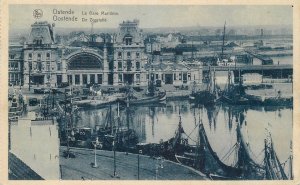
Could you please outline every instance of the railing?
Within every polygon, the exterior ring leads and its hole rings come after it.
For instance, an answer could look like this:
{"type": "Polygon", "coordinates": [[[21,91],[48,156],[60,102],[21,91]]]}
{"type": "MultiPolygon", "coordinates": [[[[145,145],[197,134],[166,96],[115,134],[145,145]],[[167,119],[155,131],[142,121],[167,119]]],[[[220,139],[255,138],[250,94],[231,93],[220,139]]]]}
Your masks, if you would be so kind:
{"type": "Polygon", "coordinates": [[[282,69],[291,69],[294,67],[291,65],[285,64],[287,65],[254,65],[236,66],[209,66],[203,66],[203,70],[211,70],[222,71],[226,71],[230,69],[231,70],[265,70],[282,69]]]}

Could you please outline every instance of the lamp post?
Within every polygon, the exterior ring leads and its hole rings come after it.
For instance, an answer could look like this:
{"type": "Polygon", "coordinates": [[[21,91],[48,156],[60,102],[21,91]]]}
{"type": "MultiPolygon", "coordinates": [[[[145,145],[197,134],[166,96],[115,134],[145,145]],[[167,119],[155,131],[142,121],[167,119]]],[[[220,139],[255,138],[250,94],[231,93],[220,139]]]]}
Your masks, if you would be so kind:
{"type": "Polygon", "coordinates": [[[160,157],[156,159],[156,165],[155,163],[156,169],[156,181],[158,178],[159,168],[163,168],[163,163],[164,161],[162,157],[160,157]]]}
{"type": "Polygon", "coordinates": [[[139,168],[140,162],[140,158],[139,154],[137,155],[138,159],[138,181],[139,179],[139,168]]]}
{"type": "Polygon", "coordinates": [[[142,150],[139,150],[139,153],[137,154],[138,162],[138,180],[140,180],[140,154],[142,154],[142,150]]]}
{"type": "Polygon", "coordinates": [[[113,145],[113,149],[114,163],[114,168],[113,177],[117,177],[116,168],[116,156],[115,143],[115,139],[114,137],[113,145]]]}
{"type": "Polygon", "coordinates": [[[94,146],[94,163],[92,167],[94,168],[98,168],[96,156],[97,146],[101,145],[100,144],[99,139],[98,141],[98,137],[96,137],[96,140],[92,142],[94,146]]]}

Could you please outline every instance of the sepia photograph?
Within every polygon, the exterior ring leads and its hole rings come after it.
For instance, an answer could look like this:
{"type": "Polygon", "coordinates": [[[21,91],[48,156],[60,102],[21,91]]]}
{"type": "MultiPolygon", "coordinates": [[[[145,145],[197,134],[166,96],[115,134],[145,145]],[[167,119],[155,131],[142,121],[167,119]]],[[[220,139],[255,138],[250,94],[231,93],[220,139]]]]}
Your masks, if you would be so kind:
{"type": "Polygon", "coordinates": [[[294,180],[293,144],[293,7],[289,5],[112,5],[9,4],[8,9],[8,82],[3,83],[7,84],[8,96],[8,180],[198,180],[202,181],[227,180],[294,180]]]}

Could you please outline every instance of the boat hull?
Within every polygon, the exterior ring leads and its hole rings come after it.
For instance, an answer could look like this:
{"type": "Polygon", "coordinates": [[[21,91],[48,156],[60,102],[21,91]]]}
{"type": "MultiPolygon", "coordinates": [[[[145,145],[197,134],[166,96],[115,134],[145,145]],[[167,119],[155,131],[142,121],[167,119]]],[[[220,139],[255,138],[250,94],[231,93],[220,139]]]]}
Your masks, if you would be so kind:
{"type": "Polygon", "coordinates": [[[207,105],[211,105],[215,103],[216,101],[216,96],[212,93],[208,91],[201,91],[199,92],[190,94],[189,96],[189,100],[194,103],[207,105]]]}
{"type": "Polygon", "coordinates": [[[249,100],[248,99],[243,97],[235,98],[230,98],[229,96],[225,95],[224,95],[221,97],[221,101],[232,105],[245,105],[249,104],[249,100]]]}
{"type": "Polygon", "coordinates": [[[246,94],[245,97],[249,100],[249,104],[255,105],[272,106],[292,106],[293,104],[293,97],[289,97],[285,98],[283,97],[268,97],[252,95],[246,94]]]}
{"type": "Polygon", "coordinates": [[[147,97],[139,99],[131,99],[127,100],[129,99],[122,100],[124,99],[119,99],[119,103],[120,102],[124,104],[127,104],[135,106],[138,105],[150,104],[163,102],[166,101],[166,93],[164,92],[162,92],[156,96],[151,97],[147,97]]]}

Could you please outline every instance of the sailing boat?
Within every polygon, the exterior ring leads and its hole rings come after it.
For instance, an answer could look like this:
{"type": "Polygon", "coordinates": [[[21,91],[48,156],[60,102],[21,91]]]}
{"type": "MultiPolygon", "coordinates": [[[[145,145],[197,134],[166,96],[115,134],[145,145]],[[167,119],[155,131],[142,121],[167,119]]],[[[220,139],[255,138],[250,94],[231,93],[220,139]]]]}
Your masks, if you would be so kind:
{"type": "Polygon", "coordinates": [[[251,158],[249,145],[245,141],[245,140],[241,131],[241,127],[239,123],[236,118],[237,126],[236,130],[237,132],[237,143],[239,144],[238,157],[238,161],[237,166],[243,170],[243,179],[256,180],[263,179],[265,174],[265,172],[264,167],[258,164],[251,158]]]}
{"type": "Polygon", "coordinates": [[[242,82],[240,74],[240,71],[239,74],[239,84],[237,85],[232,82],[232,75],[229,67],[228,74],[228,80],[227,85],[221,97],[221,100],[224,102],[235,105],[244,105],[249,103],[249,101],[248,99],[244,97],[245,93],[245,90],[243,86],[242,87],[242,82]]]}
{"type": "Polygon", "coordinates": [[[216,180],[220,179],[224,180],[237,179],[241,179],[242,171],[240,168],[233,166],[229,166],[223,163],[219,158],[210,145],[203,125],[202,120],[201,120],[199,124],[199,140],[201,140],[197,143],[197,147],[195,148],[195,152],[191,153],[190,154],[186,153],[183,155],[177,155],[175,156],[178,162],[184,164],[189,165],[206,174],[211,179],[216,180]]]}
{"type": "Polygon", "coordinates": [[[183,137],[183,134],[185,134],[185,132],[182,126],[182,122],[180,112],[179,113],[179,121],[177,129],[175,132],[175,136],[163,143],[161,143],[162,148],[164,148],[164,151],[162,155],[168,159],[175,161],[175,154],[182,154],[187,150],[188,144],[188,139],[183,137]]]}
{"type": "MultiPolygon", "coordinates": [[[[110,150],[114,148],[119,151],[123,151],[128,149],[131,145],[135,145],[137,142],[137,136],[134,130],[129,128],[128,122],[126,127],[125,128],[122,124],[120,117],[119,103],[118,102],[117,113],[117,125],[112,125],[112,122],[115,123],[115,121],[113,121],[111,115],[113,114],[109,113],[110,127],[106,127],[108,128],[102,132],[98,132],[98,136],[103,144],[103,149],[110,150]]],[[[127,110],[127,117],[129,116],[127,110]]],[[[110,111],[111,112],[111,108],[110,107],[110,111]]],[[[129,119],[128,117],[127,120],[129,119]]]]}
{"type": "Polygon", "coordinates": [[[178,126],[175,132],[175,136],[166,141],[162,141],[158,144],[152,143],[139,143],[137,146],[137,151],[144,154],[148,154],[151,156],[161,156],[169,160],[176,161],[175,154],[183,154],[185,150],[186,151],[187,151],[189,147],[188,143],[188,139],[182,135],[186,133],[185,132],[182,126],[182,122],[180,112],[179,114],[179,121],[178,126]]]}
{"type": "MultiPolygon", "coordinates": [[[[201,164],[200,163],[200,154],[200,136],[198,133],[197,141],[195,146],[189,145],[187,146],[189,146],[188,150],[186,150],[182,153],[177,153],[175,154],[176,162],[181,163],[179,164],[184,164],[184,165],[192,167],[196,169],[200,169],[201,164]]],[[[197,123],[196,122],[196,118],[194,114],[195,126],[195,128],[199,127],[197,123]]]]}
{"type": "Polygon", "coordinates": [[[109,108],[106,114],[105,123],[104,127],[99,127],[101,128],[96,129],[98,133],[97,132],[98,136],[102,136],[110,133],[113,134],[114,132],[117,128],[118,127],[112,124],[116,121],[114,120],[113,119],[112,105],[110,103],[109,108]]]}
{"type": "Polygon", "coordinates": [[[215,69],[214,72],[213,79],[212,76],[211,71],[209,67],[209,70],[207,78],[206,89],[202,91],[196,91],[195,89],[196,84],[194,83],[193,87],[192,92],[189,96],[189,100],[194,102],[197,103],[207,105],[213,105],[218,99],[219,90],[216,85],[215,69]]]}
{"type": "Polygon", "coordinates": [[[273,147],[273,142],[271,136],[271,135],[269,132],[269,136],[266,140],[265,138],[265,155],[264,160],[266,175],[265,173],[265,178],[269,180],[287,180],[288,178],[284,171],[283,167],[282,167],[275,151],[273,147]]]}
{"type": "MultiPolygon", "coordinates": [[[[238,142],[240,143],[240,147],[238,153],[238,166],[243,169],[243,178],[246,179],[254,179],[259,180],[257,179],[279,180],[284,180],[288,179],[282,167],[273,147],[273,143],[270,132],[268,135],[267,139],[265,139],[265,145],[264,150],[265,154],[264,161],[264,166],[257,164],[250,156],[250,150],[247,143],[245,141],[243,135],[241,131],[240,124],[237,123],[237,132],[238,142]]],[[[290,168],[290,178],[294,178],[292,176],[292,168],[290,168]]],[[[289,159],[291,163],[292,157],[289,158],[289,159]]]]}
{"type": "Polygon", "coordinates": [[[119,99],[120,102],[126,105],[129,103],[131,105],[141,105],[146,104],[157,103],[162,102],[166,100],[166,91],[157,91],[155,87],[154,82],[151,80],[150,79],[147,90],[145,93],[135,93],[133,89],[130,87],[128,87],[127,92],[126,98],[124,99],[119,99]]]}

